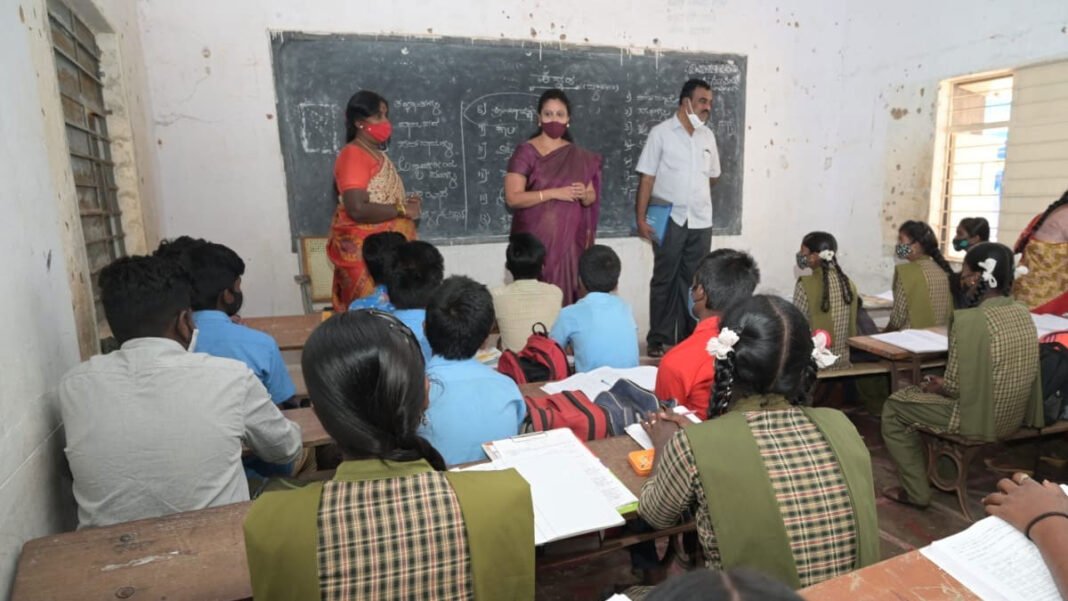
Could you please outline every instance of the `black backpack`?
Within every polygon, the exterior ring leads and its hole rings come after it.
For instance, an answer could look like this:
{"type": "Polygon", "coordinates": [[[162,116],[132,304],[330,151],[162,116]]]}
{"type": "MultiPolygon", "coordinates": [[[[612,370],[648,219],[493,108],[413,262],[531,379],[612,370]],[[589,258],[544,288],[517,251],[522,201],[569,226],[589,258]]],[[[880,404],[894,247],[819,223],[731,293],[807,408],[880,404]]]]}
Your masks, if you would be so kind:
{"type": "Polygon", "coordinates": [[[1061,419],[1068,419],[1068,360],[1068,348],[1058,342],[1039,343],[1040,355],[1040,368],[1045,424],[1048,426],[1061,419]]]}

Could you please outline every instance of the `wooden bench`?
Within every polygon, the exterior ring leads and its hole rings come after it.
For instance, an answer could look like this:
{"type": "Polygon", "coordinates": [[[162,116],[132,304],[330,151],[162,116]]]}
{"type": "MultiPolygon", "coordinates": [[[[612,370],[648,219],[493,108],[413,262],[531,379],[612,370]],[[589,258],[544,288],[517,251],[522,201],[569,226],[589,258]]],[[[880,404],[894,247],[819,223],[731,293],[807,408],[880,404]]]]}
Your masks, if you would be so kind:
{"type": "Polygon", "coordinates": [[[1048,427],[1040,428],[1021,428],[1014,433],[996,441],[984,441],[953,434],[938,432],[921,426],[917,427],[924,442],[928,457],[927,474],[932,484],[940,490],[956,494],[964,516],[969,520],[974,521],[969,508],[967,490],[969,467],[979,452],[987,446],[1000,443],[1033,439],[1068,432],[1068,420],[1061,420],[1048,427]],[[939,460],[944,457],[955,466],[953,478],[941,473],[938,469],[939,460]]]}

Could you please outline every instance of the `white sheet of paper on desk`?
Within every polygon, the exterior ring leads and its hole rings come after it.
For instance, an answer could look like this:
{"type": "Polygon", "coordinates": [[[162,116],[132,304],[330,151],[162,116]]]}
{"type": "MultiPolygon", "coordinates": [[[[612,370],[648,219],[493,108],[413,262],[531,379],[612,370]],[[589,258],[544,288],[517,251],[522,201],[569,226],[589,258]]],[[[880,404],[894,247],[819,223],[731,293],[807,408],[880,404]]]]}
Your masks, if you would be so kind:
{"type": "MultiPolygon", "coordinates": [[[[625,432],[630,436],[644,449],[649,449],[653,448],[653,442],[640,423],[635,423],[625,427],[625,432]]],[[[673,411],[688,418],[692,423],[700,423],[702,420],[695,414],[687,408],[682,406],[676,406],[673,411]]]]}
{"type": "Polygon", "coordinates": [[[615,594],[606,601],[631,601],[630,597],[622,594],[615,594]]]}
{"type": "Polygon", "coordinates": [[[1032,319],[1038,331],[1038,335],[1040,338],[1050,333],[1057,331],[1068,330],[1068,319],[1050,314],[1031,314],[1032,319]]]}
{"type": "Polygon", "coordinates": [[[997,517],[986,517],[960,533],[938,541],[920,550],[922,554],[959,581],[979,597],[987,601],[1060,601],[1061,597],[1037,547],[1015,528],[997,517]]]}
{"type": "Polygon", "coordinates": [[[872,335],[871,338],[894,345],[913,353],[932,353],[948,351],[948,339],[945,335],[925,330],[910,329],[901,331],[872,335]]]}
{"type": "Polygon", "coordinates": [[[587,372],[578,373],[564,380],[548,383],[542,386],[542,390],[550,394],[555,394],[560,392],[577,390],[583,392],[591,401],[601,392],[607,391],[620,379],[627,379],[641,387],[651,391],[655,388],[657,368],[653,366],[640,366],[635,368],[621,369],[603,367],[587,372]]]}

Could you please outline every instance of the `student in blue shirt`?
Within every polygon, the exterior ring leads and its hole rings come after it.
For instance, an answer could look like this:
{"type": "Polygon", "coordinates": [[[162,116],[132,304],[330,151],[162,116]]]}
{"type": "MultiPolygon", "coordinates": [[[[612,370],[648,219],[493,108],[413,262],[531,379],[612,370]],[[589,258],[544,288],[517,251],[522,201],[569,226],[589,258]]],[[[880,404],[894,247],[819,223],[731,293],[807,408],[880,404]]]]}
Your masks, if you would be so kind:
{"type": "Polygon", "coordinates": [[[450,465],[486,459],[480,444],[516,435],[527,413],[522,394],[513,380],[476,360],[475,354],[489,334],[495,319],[492,296],[485,286],[463,276],[454,276],[444,280],[427,307],[425,333],[434,352],[426,367],[429,384],[429,405],[419,434],[430,441],[450,465]]]}
{"type": "Polygon", "coordinates": [[[630,306],[613,293],[617,287],[621,269],[620,259],[612,249],[603,245],[593,245],[583,253],[579,261],[580,291],[584,296],[580,301],[562,309],[550,333],[551,338],[565,348],[570,345],[574,354],[576,372],[585,372],[601,367],[627,368],[639,366],[637,328],[630,306]]]}
{"type": "Polygon", "coordinates": [[[423,241],[409,241],[395,248],[387,278],[387,286],[394,309],[393,314],[413,331],[423,352],[424,358],[429,361],[431,350],[424,329],[427,304],[443,279],[444,263],[443,258],[438,249],[431,244],[423,241]]]}
{"type": "Polygon", "coordinates": [[[374,234],[367,237],[363,244],[362,254],[367,270],[375,285],[371,293],[364,297],[353,300],[348,310],[375,309],[387,312],[393,312],[394,308],[390,301],[387,287],[385,283],[395,249],[406,242],[404,235],[398,232],[387,231],[374,234]]]}

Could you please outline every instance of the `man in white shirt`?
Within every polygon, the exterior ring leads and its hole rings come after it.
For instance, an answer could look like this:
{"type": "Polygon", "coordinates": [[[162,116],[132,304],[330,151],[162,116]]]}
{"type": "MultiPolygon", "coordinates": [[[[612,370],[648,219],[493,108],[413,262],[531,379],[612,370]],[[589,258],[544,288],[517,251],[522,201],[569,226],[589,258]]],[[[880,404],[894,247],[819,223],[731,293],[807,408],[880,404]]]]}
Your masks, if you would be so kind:
{"type": "Polygon", "coordinates": [[[105,314],[121,349],[108,354],[96,356],[67,372],[59,384],[60,409],[66,432],[66,453],[73,476],[73,492],[78,505],[79,527],[106,525],[249,500],[249,492],[241,461],[243,443],[264,460],[282,464],[294,461],[302,455],[300,427],[284,417],[254,373],[242,362],[194,352],[196,332],[191,309],[191,285],[188,275],[176,262],[160,257],[132,257],[118,260],[100,271],[99,282],[105,314]]]}
{"type": "Polygon", "coordinates": [[[720,162],[715,136],[707,124],[711,111],[713,97],[710,85],[703,80],[691,79],[685,83],[680,94],[678,109],[675,115],[651,129],[637,164],[640,179],[636,202],[636,215],[639,235],[654,243],[654,267],[650,287],[650,329],[647,336],[648,356],[663,356],[666,347],[688,337],[695,324],[688,307],[689,289],[698,263],[711,249],[712,223],[711,187],[720,175],[720,162]],[[658,244],[652,227],[646,223],[646,212],[652,198],[672,203],[671,215],[663,241],[658,244]]]}
{"type": "Polygon", "coordinates": [[[544,245],[531,233],[517,233],[510,236],[506,254],[506,266],[513,277],[513,283],[492,290],[493,303],[503,349],[519,352],[525,346],[535,323],[543,323],[547,334],[551,330],[561,309],[563,295],[561,289],[555,285],[537,280],[542,273],[546,252],[544,245]]]}

